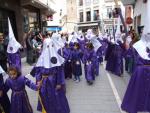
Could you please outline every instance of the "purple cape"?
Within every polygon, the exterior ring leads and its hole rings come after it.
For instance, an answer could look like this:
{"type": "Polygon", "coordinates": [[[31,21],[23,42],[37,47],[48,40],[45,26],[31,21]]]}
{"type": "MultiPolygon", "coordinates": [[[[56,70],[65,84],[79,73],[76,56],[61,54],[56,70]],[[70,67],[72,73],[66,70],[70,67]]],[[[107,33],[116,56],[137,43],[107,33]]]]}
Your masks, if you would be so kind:
{"type": "Polygon", "coordinates": [[[17,53],[12,53],[14,54],[8,53],[8,60],[9,66],[13,66],[17,68],[17,69],[21,71],[21,58],[19,50],[17,53]]]}
{"type": "Polygon", "coordinates": [[[83,62],[85,66],[84,65],[85,73],[85,77],[87,81],[91,81],[95,80],[95,72],[94,74],[95,68],[95,64],[96,54],[94,50],[89,50],[87,49],[84,51],[83,62]]]}
{"type": "Polygon", "coordinates": [[[123,56],[124,58],[123,49],[119,46],[121,45],[114,45],[114,47],[111,52],[107,60],[106,69],[107,70],[111,72],[116,75],[121,76],[122,73],[123,75],[123,56]]]}
{"type": "Polygon", "coordinates": [[[42,86],[39,92],[39,97],[38,108],[36,108],[40,111],[42,111],[43,108],[46,112],[47,113],[70,113],[70,109],[68,103],[65,93],[65,90],[63,89],[64,83],[64,76],[62,71],[63,69],[61,65],[60,67],[56,67],[47,69],[40,67],[42,68],[36,67],[34,69],[34,76],[36,77],[37,81],[41,81],[42,82],[42,86]],[[58,91],[56,88],[57,85],[61,85],[62,86],[58,91]],[[47,76],[44,76],[45,75],[47,76]]]}
{"type": "Polygon", "coordinates": [[[125,94],[121,107],[124,110],[130,113],[145,112],[150,112],[150,60],[145,60],[139,56],[139,54],[135,51],[137,50],[133,50],[134,60],[135,64],[133,74],[131,77],[130,81],[128,85],[128,87],[125,94]]]}

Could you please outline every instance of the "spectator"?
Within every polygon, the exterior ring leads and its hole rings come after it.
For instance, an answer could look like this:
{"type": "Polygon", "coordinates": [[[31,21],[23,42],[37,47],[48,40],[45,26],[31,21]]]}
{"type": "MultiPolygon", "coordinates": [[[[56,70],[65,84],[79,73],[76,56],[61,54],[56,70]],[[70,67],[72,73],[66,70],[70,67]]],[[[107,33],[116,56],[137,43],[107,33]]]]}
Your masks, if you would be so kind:
{"type": "Polygon", "coordinates": [[[2,33],[0,33],[0,65],[4,70],[6,73],[7,69],[7,52],[6,49],[7,51],[6,46],[4,43],[4,38],[2,33]]]}

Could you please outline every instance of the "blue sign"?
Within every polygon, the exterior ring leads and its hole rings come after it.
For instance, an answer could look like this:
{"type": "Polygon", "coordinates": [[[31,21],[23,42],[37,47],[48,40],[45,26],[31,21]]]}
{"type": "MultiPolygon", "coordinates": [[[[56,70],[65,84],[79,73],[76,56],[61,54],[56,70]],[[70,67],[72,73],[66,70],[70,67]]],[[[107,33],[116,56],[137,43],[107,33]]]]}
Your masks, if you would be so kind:
{"type": "Polygon", "coordinates": [[[60,27],[47,27],[47,29],[45,30],[50,31],[61,31],[63,29],[60,27]]]}

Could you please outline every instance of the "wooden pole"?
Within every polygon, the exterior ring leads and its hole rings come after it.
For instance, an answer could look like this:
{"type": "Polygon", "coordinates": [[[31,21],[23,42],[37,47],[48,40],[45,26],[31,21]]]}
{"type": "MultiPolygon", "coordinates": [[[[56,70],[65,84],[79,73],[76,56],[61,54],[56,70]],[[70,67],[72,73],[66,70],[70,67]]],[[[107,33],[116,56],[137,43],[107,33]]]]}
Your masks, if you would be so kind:
{"type": "Polygon", "coordinates": [[[120,6],[119,8],[118,0],[114,0],[116,7],[117,8],[118,8],[121,21],[124,27],[125,32],[126,34],[126,38],[128,35],[127,26],[126,26],[122,13],[120,6]]]}

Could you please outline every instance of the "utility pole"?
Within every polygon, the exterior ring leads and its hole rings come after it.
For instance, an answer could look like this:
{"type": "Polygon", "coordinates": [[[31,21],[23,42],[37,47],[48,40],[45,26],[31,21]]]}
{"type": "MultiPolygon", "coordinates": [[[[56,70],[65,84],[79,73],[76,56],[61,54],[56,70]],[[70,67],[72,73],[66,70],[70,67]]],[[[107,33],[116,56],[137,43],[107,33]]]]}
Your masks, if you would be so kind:
{"type": "Polygon", "coordinates": [[[123,24],[126,35],[127,38],[128,33],[126,24],[125,23],[122,13],[120,6],[119,8],[118,0],[114,0],[116,7],[119,13],[122,24],[123,24]]]}

